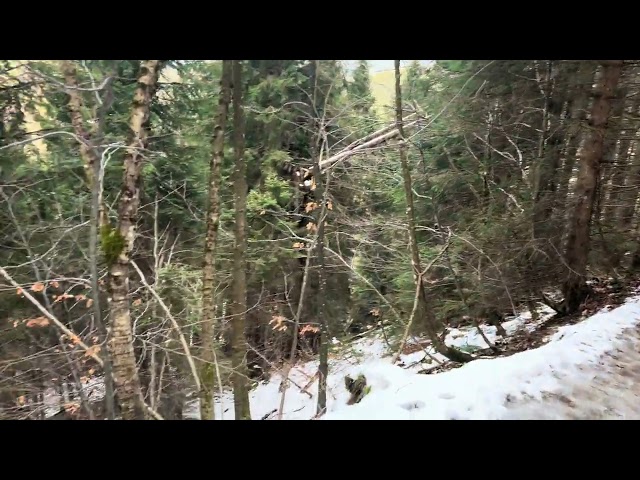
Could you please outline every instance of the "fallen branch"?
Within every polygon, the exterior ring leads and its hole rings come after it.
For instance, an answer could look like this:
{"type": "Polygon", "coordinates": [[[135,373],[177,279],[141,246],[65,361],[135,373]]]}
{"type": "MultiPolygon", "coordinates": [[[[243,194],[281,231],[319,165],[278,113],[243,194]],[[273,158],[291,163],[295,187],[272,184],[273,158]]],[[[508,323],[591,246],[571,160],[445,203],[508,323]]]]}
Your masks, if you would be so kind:
{"type": "MultiPolygon", "coordinates": [[[[319,162],[321,172],[325,172],[329,168],[337,163],[346,159],[369,148],[374,147],[386,141],[396,137],[400,134],[398,128],[393,128],[393,129],[381,135],[371,139],[368,141],[360,144],[350,149],[346,149],[326,159],[319,162]]],[[[419,120],[414,120],[406,125],[405,128],[411,127],[419,122],[419,120]]],[[[352,145],[358,142],[356,140],[352,145]]]]}

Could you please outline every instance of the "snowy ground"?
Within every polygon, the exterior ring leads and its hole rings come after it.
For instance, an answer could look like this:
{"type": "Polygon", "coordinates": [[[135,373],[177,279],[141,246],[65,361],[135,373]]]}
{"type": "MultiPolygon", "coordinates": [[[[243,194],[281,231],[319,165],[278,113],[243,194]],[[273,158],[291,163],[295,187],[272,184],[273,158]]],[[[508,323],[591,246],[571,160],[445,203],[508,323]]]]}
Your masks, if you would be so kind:
{"type": "MultiPolygon", "coordinates": [[[[502,419],[640,418],[640,315],[640,296],[613,310],[601,312],[575,325],[560,328],[542,347],[518,353],[508,357],[476,360],[460,368],[442,373],[427,375],[415,373],[430,366],[418,362],[426,356],[423,350],[401,357],[400,367],[392,365],[385,343],[379,338],[361,339],[342,351],[336,351],[330,362],[330,369],[327,420],[385,419],[502,419]],[[344,386],[344,375],[355,377],[360,373],[364,374],[372,390],[358,405],[346,406],[348,395],[344,386]]],[[[287,392],[283,418],[291,420],[312,419],[315,413],[317,386],[316,380],[308,389],[310,396],[292,384],[287,392]]],[[[260,419],[277,409],[280,401],[281,376],[274,374],[269,383],[260,385],[251,392],[251,411],[253,419],[260,419]]],[[[451,329],[446,339],[447,344],[465,348],[486,346],[476,329],[451,329]]],[[[291,377],[301,388],[307,385],[317,370],[317,362],[309,362],[292,369],[291,377]]],[[[225,396],[217,403],[216,418],[233,419],[233,405],[231,396],[225,396]]],[[[528,318],[523,316],[502,324],[510,335],[525,324],[528,318]]],[[[483,330],[491,342],[496,339],[495,327],[485,327],[483,330]]],[[[192,404],[186,413],[191,418],[197,417],[197,404],[192,404]]],[[[536,329],[529,321],[527,329],[536,329]]],[[[268,419],[277,417],[273,412],[268,419]]]]}

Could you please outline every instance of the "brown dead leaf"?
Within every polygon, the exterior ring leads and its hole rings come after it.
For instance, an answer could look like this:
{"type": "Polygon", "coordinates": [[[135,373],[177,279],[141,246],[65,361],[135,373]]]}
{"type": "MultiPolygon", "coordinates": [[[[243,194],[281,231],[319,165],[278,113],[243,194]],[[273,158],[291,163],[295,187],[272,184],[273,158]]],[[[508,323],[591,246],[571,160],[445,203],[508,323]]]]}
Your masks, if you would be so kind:
{"type": "Polygon", "coordinates": [[[308,213],[316,209],[318,206],[315,202],[311,202],[306,205],[305,210],[308,213]]]}
{"type": "Polygon", "coordinates": [[[71,342],[75,345],[79,344],[80,343],[80,339],[77,335],[73,334],[70,339],[71,342]]]}
{"type": "Polygon", "coordinates": [[[57,296],[54,296],[55,300],[54,303],[59,303],[57,302],[63,301],[69,299],[75,298],[74,295],[64,293],[60,295],[56,297],[57,296]]]}
{"type": "Polygon", "coordinates": [[[58,287],[59,289],[59,282],[58,282],[54,280],[50,282],[50,286],[57,289],[58,287]]]}
{"type": "Polygon", "coordinates": [[[96,355],[100,352],[101,348],[99,345],[94,345],[90,347],[89,347],[85,353],[85,357],[95,356],[96,355]]]}
{"type": "Polygon", "coordinates": [[[316,224],[312,223],[308,223],[306,226],[307,230],[312,233],[316,233],[318,229],[317,228],[316,224]]]}
{"type": "Polygon", "coordinates": [[[37,293],[43,291],[45,287],[43,283],[39,282],[37,282],[33,284],[31,288],[32,291],[37,293]]]}
{"type": "Polygon", "coordinates": [[[24,405],[25,403],[25,397],[26,396],[22,395],[17,398],[17,403],[20,405],[24,405]]]}
{"type": "Polygon", "coordinates": [[[285,317],[281,315],[274,315],[268,324],[273,325],[273,329],[277,331],[286,331],[287,327],[285,323],[287,321],[286,317],[285,317]]]}
{"type": "Polygon", "coordinates": [[[63,407],[66,411],[72,414],[74,414],[80,407],[80,405],[76,402],[71,402],[63,404],[63,407]]]}
{"type": "Polygon", "coordinates": [[[309,332],[315,333],[319,332],[320,329],[317,327],[310,325],[306,325],[300,330],[300,334],[303,335],[309,332]]]}
{"type": "Polygon", "coordinates": [[[94,299],[87,299],[86,306],[86,308],[91,308],[91,305],[92,307],[94,301],[92,300],[94,299]]]}
{"type": "Polygon", "coordinates": [[[79,302],[87,299],[86,295],[82,294],[77,294],[79,295],[75,295],[75,300],[79,302]]]}
{"type": "Polygon", "coordinates": [[[372,309],[371,308],[370,312],[373,316],[377,317],[380,316],[380,309],[377,307],[376,307],[372,309]]]}
{"type": "Polygon", "coordinates": [[[26,322],[26,326],[29,328],[36,327],[45,327],[49,325],[50,323],[49,319],[43,316],[41,316],[31,319],[30,319],[26,322]]]}
{"type": "Polygon", "coordinates": [[[142,304],[142,300],[141,299],[137,299],[133,302],[133,306],[140,306],[142,304]]]}
{"type": "Polygon", "coordinates": [[[305,244],[301,242],[297,242],[293,243],[293,248],[298,249],[304,248],[305,246],[305,244]]]}

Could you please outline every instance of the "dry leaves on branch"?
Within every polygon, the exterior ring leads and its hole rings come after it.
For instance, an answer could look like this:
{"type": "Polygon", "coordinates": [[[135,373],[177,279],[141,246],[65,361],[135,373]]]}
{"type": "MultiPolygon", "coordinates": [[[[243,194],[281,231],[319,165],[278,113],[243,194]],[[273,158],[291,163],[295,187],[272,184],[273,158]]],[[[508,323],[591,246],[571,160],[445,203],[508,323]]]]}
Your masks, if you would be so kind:
{"type": "Polygon", "coordinates": [[[45,287],[43,283],[39,282],[37,282],[33,284],[31,288],[31,291],[38,293],[43,291],[45,287]]]}
{"type": "Polygon", "coordinates": [[[69,299],[75,298],[74,295],[64,293],[56,297],[54,294],[54,303],[56,303],[69,299]]]}
{"type": "Polygon", "coordinates": [[[374,308],[370,310],[371,315],[376,316],[374,317],[379,317],[381,312],[380,313],[380,309],[377,307],[374,308]]]}
{"type": "Polygon", "coordinates": [[[316,233],[318,229],[316,225],[317,224],[312,223],[308,223],[306,226],[307,230],[312,233],[316,233]]]}
{"type": "Polygon", "coordinates": [[[305,247],[305,244],[301,242],[297,242],[293,243],[293,248],[296,249],[301,249],[305,247]]]}
{"type": "Polygon", "coordinates": [[[45,327],[49,325],[50,323],[49,319],[43,316],[41,316],[31,319],[30,319],[26,322],[26,326],[29,328],[36,327],[45,327]]]}
{"type": "Polygon", "coordinates": [[[319,206],[314,202],[310,202],[306,205],[305,210],[308,213],[316,209],[319,206]]]}
{"type": "Polygon", "coordinates": [[[133,306],[140,306],[142,304],[142,300],[139,298],[132,302],[133,306]]]}
{"type": "Polygon", "coordinates": [[[24,295],[23,294],[23,289],[21,288],[17,288],[16,290],[16,294],[20,296],[24,295]]]}
{"type": "Polygon", "coordinates": [[[317,327],[310,325],[306,325],[300,330],[300,334],[303,335],[310,332],[312,333],[316,333],[319,332],[320,329],[317,327]]]}
{"type": "Polygon", "coordinates": [[[50,286],[57,289],[58,287],[59,289],[59,282],[58,282],[54,280],[50,282],[50,286]]]}
{"type": "Polygon", "coordinates": [[[271,326],[272,324],[272,328],[277,331],[286,331],[287,327],[285,323],[287,321],[286,317],[285,317],[281,315],[276,315],[275,317],[274,315],[269,323],[271,326]]]}

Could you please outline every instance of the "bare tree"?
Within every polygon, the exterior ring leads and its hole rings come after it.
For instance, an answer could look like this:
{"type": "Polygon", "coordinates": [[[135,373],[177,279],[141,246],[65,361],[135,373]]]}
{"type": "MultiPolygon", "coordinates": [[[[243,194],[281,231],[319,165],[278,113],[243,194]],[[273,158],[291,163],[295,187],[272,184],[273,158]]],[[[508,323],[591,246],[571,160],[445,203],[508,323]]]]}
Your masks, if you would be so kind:
{"type": "Polygon", "coordinates": [[[129,273],[130,257],[136,237],[136,223],[140,199],[141,172],[149,134],[150,104],[156,88],[161,61],[157,60],[143,60],[140,66],[137,87],[134,96],[130,125],[133,135],[124,160],[123,184],[119,200],[117,228],[103,233],[102,240],[110,245],[107,249],[111,253],[109,286],[110,294],[111,337],[107,343],[113,364],[113,374],[115,387],[123,420],[144,419],[146,415],[133,345],[133,336],[129,300],[129,273]]]}
{"type": "Polygon", "coordinates": [[[247,234],[246,229],[246,206],[247,196],[246,163],[244,152],[245,119],[243,109],[243,95],[242,62],[234,59],[232,69],[233,99],[233,137],[235,162],[234,177],[235,238],[233,261],[234,269],[233,273],[232,304],[232,352],[233,382],[235,413],[236,420],[251,420],[248,391],[246,358],[247,352],[247,343],[245,333],[247,302],[246,267],[247,234]]]}
{"type": "Polygon", "coordinates": [[[412,258],[412,265],[416,287],[416,311],[417,317],[426,319],[427,332],[437,352],[454,361],[461,362],[466,362],[473,360],[472,356],[446,345],[438,335],[435,316],[430,308],[429,310],[426,294],[423,283],[423,277],[426,272],[422,270],[419,248],[417,241],[415,216],[411,173],[407,158],[407,148],[404,131],[403,120],[401,80],[400,69],[400,60],[395,60],[396,123],[399,134],[399,152],[407,207],[406,211],[409,235],[409,240],[412,258]]]}
{"type": "Polygon", "coordinates": [[[231,60],[222,60],[222,77],[220,83],[220,94],[213,139],[213,151],[210,164],[209,193],[209,202],[203,268],[202,299],[202,356],[203,362],[200,373],[202,386],[200,401],[201,420],[215,419],[213,392],[215,352],[214,334],[215,318],[215,265],[220,213],[221,168],[224,156],[224,139],[231,94],[231,60]]]}
{"type": "MultiPolygon", "coordinates": [[[[112,77],[107,77],[103,86],[105,90],[103,98],[96,92],[98,104],[94,121],[94,127],[92,132],[87,131],[82,117],[83,100],[78,87],[76,67],[72,61],[62,61],[62,68],[69,97],[68,107],[73,127],[78,138],[83,140],[80,144],[80,153],[84,163],[87,182],[92,194],[91,203],[91,221],[89,237],[89,250],[94,320],[106,343],[108,336],[107,329],[102,317],[100,298],[98,259],[98,227],[108,228],[109,220],[102,199],[102,186],[100,180],[102,171],[101,160],[101,153],[105,150],[99,145],[104,135],[106,113],[113,101],[112,82],[112,77]]],[[[114,419],[114,390],[112,374],[112,367],[107,348],[102,353],[104,360],[105,392],[105,401],[106,411],[108,419],[114,419]]]]}

